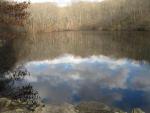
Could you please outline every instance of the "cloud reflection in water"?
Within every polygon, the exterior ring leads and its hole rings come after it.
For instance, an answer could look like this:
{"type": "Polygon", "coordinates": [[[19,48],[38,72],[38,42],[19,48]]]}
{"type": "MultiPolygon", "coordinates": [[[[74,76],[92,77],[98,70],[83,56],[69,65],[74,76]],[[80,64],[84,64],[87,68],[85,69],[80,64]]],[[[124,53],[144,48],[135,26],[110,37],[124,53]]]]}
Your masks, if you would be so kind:
{"type": "Polygon", "coordinates": [[[103,56],[93,56],[86,58],[77,57],[70,55],[64,55],[52,60],[38,61],[34,61],[26,63],[26,67],[31,74],[31,76],[26,79],[32,83],[34,87],[38,89],[40,94],[42,98],[46,99],[50,103],[58,103],[69,102],[71,103],[81,101],[88,101],[95,100],[103,102],[109,104],[118,105],[124,109],[135,107],[140,107],[146,110],[150,108],[150,96],[148,96],[150,93],[150,65],[145,62],[141,63],[127,59],[120,59],[118,60],[111,58],[103,56]]]}

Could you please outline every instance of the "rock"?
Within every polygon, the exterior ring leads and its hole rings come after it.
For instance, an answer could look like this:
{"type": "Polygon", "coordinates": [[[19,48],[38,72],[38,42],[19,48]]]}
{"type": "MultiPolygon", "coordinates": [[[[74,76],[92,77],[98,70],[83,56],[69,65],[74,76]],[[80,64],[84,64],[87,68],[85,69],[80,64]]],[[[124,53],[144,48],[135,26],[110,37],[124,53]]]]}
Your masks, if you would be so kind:
{"type": "Polygon", "coordinates": [[[17,108],[19,109],[16,109],[16,112],[23,112],[25,110],[21,109],[17,108]]]}
{"type": "Polygon", "coordinates": [[[22,110],[24,111],[20,111],[13,110],[9,111],[1,112],[2,113],[31,113],[33,112],[22,110]]]}
{"type": "MultiPolygon", "coordinates": [[[[61,105],[44,105],[43,103],[39,103],[38,105],[33,106],[33,110],[29,109],[27,109],[26,104],[27,103],[24,103],[13,101],[9,99],[5,98],[0,98],[0,113],[126,113],[121,110],[117,108],[112,108],[104,104],[97,102],[82,102],[76,106],[66,103],[61,105]]],[[[137,108],[132,110],[132,113],[146,113],[141,110],[142,109],[137,108]]]]}
{"type": "Polygon", "coordinates": [[[124,112],[118,109],[112,109],[106,105],[101,103],[95,102],[84,102],[80,103],[80,104],[76,106],[76,108],[79,112],[80,113],[124,113],[124,112]]]}
{"type": "Polygon", "coordinates": [[[2,107],[6,107],[11,104],[11,100],[10,100],[6,98],[0,98],[0,106],[2,107]]]}
{"type": "Polygon", "coordinates": [[[132,113],[146,113],[144,112],[143,112],[140,108],[136,108],[132,110],[132,113]]]}
{"type": "Polygon", "coordinates": [[[35,109],[34,113],[43,113],[44,109],[44,107],[45,106],[41,105],[36,108],[35,109]]]}
{"type": "Polygon", "coordinates": [[[74,106],[70,104],[65,104],[63,105],[49,105],[45,106],[44,111],[43,109],[42,113],[78,113],[77,110],[75,110],[74,106]]]}
{"type": "Polygon", "coordinates": [[[11,100],[10,100],[6,98],[0,98],[0,112],[4,111],[8,109],[11,103],[11,100]]]}
{"type": "Polygon", "coordinates": [[[13,101],[7,98],[0,98],[0,113],[31,113],[23,106],[22,105],[20,102],[13,101]]]}

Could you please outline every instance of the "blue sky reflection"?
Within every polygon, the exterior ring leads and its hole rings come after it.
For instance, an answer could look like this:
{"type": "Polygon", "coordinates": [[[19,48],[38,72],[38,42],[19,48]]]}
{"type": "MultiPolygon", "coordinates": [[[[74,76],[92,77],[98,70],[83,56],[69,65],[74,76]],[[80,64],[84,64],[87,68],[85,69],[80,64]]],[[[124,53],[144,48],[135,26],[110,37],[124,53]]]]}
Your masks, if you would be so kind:
{"type": "Polygon", "coordinates": [[[133,107],[140,107],[146,110],[150,110],[150,95],[149,97],[150,91],[150,65],[145,62],[141,63],[127,59],[120,59],[118,60],[111,58],[103,56],[93,56],[86,58],[76,57],[72,55],[64,55],[52,60],[39,61],[35,61],[26,63],[26,67],[31,74],[31,76],[26,78],[26,80],[32,83],[34,87],[38,90],[41,97],[50,103],[59,103],[68,102],[72,103],[82,101],[100,101],[107,104],[112,104],[120,107],[126,110],[133,107]]]}

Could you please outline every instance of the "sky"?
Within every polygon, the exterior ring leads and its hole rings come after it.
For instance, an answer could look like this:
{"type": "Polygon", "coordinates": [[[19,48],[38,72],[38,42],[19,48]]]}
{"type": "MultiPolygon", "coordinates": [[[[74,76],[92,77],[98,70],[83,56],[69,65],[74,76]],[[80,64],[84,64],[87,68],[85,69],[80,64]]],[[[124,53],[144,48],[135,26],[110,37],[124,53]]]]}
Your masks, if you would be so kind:
{"type": "MultiPolygon", "coordinates": [[[[37,3],[48,2],[54,2],[58,4],[60,6],[65,6],[71,3],[71,1],[75,2],[78,1],[82,1],[95,2],[93,1],[100,2],[104,0],[30,0],[32,4],[33,3],[37,3]]],[[[13,0],[16,1],[29,1],[27,0],[13,0]]]]}

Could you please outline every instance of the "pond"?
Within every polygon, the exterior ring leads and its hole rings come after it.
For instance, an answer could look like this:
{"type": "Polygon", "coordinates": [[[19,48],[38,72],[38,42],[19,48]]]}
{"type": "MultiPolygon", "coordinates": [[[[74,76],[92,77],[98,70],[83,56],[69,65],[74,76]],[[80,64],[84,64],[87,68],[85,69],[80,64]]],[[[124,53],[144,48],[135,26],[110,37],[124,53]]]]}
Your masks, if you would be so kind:
{"type": "Polygon", "coordinates": [[[145,111],[150,111],[150,43],[150,33],[146,32],[105,32],[89,31],[75,32],[70,32],[46,33],[37,34],[26,39],[19,38],[12,41],[4,48],[0,51],[2,53],[1,58],[5,62],[0,62],[1,67],[6,67],[3,69],[9,70],[14,68],[19,65],[23,65],[27,70],[30,74],[30,76],[26,76],[24,82],[18,83],[23,85],[25,81],[26,82],[30,83],[38,92],[43,102],[47,104],[59,104],[68,103],[75,104],[79,103],[83,101],[95,101],[99,102],[104,103],[108,105],[120,108],[126,111],[129,111],[134,108],[141,108],[145,111]],[[8,63],[5,63],[6,58],[8,63]]]}

